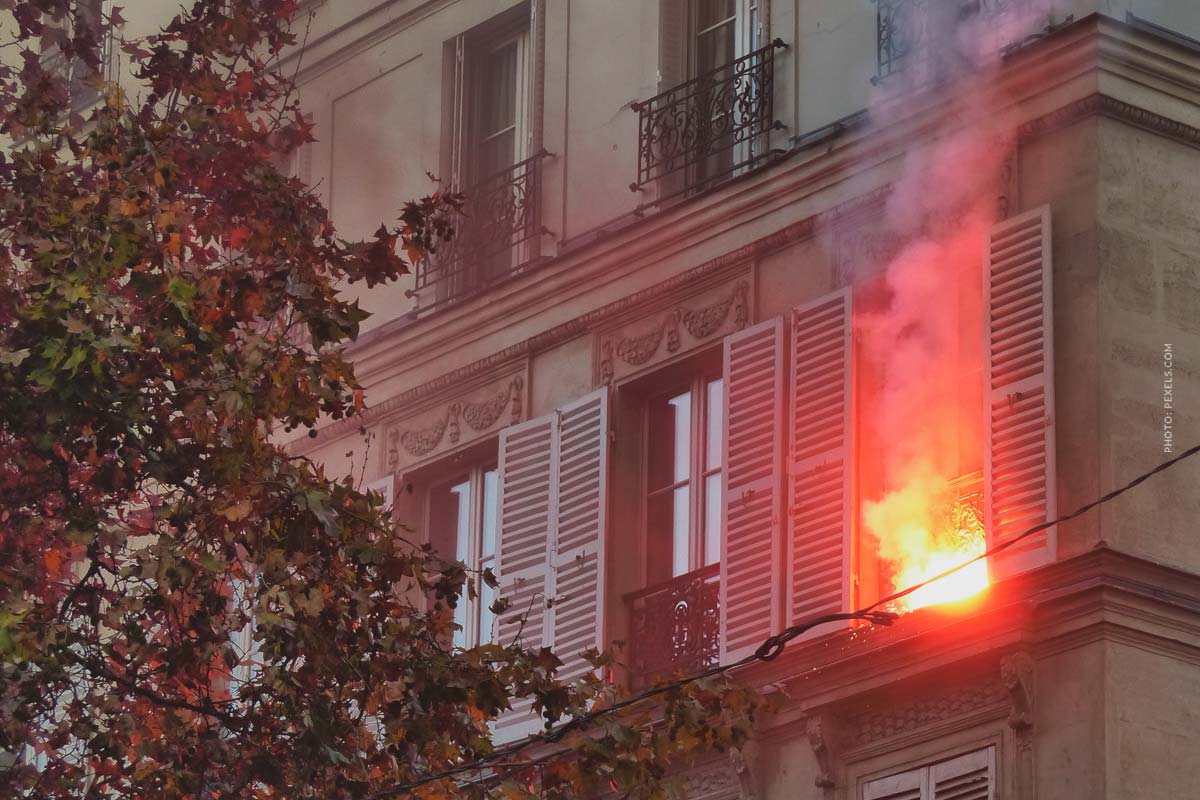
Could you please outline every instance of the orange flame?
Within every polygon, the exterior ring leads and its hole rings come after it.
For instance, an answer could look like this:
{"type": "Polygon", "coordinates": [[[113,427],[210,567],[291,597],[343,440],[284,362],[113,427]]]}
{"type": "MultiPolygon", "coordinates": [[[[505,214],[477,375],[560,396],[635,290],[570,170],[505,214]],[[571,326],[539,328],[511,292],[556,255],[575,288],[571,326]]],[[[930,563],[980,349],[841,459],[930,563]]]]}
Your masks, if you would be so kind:
{"type": "MultiPolygon", "coordinates": [[[[928,463],[921,462],[913,469],[906,484],[877,501],[864,504],[864,521],[867,528],[880,543],[879,556],[891,569],[892,592],[905,589],[966,562],[984,552],[986,548],[986,536],[977,508],[968,501],[958,497],[947,480],[937,474],[928,463]]],[[[896,602],[894,610],[904,612],[927,606],[964,600],[985,589],[989,582],[986,560],[980,560],[950,575],[935,581],[896,602]]]]}

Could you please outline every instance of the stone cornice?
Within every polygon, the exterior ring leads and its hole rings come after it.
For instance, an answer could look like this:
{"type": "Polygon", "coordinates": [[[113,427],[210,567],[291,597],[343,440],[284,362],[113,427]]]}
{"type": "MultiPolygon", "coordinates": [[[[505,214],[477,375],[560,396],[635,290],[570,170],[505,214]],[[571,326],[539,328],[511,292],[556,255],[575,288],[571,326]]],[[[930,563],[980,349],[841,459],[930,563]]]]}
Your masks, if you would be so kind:
{"type": "Polygon", "coordinates": [[[982,661],[989,664],[999,654],[1027,651],[1041,657],[1099,640],[1124,642],[1175,659],[1200,665],[1200,576],[1101,547],[993,585],[979,600],[945,608],[930,608],[903,616],[890,628],[863,627],[792,646],[777,661],[746,668],[742,678],[758,684],[782,687],[797,709],[830,706],[943,668],[958,672],[982,661]]]}

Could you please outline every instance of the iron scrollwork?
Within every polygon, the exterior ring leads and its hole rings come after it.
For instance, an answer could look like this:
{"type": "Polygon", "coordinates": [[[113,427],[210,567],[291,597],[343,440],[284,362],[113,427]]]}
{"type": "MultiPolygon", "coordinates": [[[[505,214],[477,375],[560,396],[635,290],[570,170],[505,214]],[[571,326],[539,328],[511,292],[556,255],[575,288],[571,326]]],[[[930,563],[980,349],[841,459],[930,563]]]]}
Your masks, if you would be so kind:
{"type": "Polygon", "coordinates": [[[714,564],[628,596],[632,619],[632,640],[631,663],[636,681],[647,682],[675,671],[692,672],[717,664],[719,654],[719,566],[714,564]]]}
{"type": "Polygon", "coordinates": [[[787,46],[777,38],[770,44],[644,101],[631,103],[630,107],[639,114],[638,175],[631,189],[636,191],[654,179],[690,168],[688,183],[695,184],[715,180],[761,160],[767,155],[766,134],[777,125],[773,115],[773,55],[775,50],[787,46]]]}
{"type": "Polygon", "coordinates": [[[459,224],[454,236],[416,266],[416,292],[431,286],[438,287],[436,303],[462,298],[510,275],[528,262],[530,254],[523,253],[522,243],[545,232],[540,222],[540,162],[550,154],[543,151],[460,191],[464,198],[459,224]]]}

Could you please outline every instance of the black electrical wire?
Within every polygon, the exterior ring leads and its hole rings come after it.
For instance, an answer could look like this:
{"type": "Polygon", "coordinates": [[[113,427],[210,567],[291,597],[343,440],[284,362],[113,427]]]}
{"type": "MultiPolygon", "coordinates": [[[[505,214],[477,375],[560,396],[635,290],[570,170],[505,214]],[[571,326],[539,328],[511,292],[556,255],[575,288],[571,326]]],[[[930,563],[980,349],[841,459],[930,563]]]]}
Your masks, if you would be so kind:
{"type": "Polygon", "coordinates": [[[525,738],[477,759],[407,783],[394,785],[369,796],[366,800],[378,800],[411,791],[426,784],[477,770],[533,745],[558,742],[569,732],[582,728],[599,718],[698,681],[719,675],[757,661],[772,661],[782,653],[787,643],[815,627],[833,622],[861,619],[882,625],[890,625],[899,615],[881,608],[988,557],[1004,551],[1025,539],[1061,523],[1072,520],[1097,507],[1113,500],[1161,472],[1200,452],[1200,445],[1196,445],[1098,498],[1052,520],[1038,524],[966,561],[918,583],[879,599],[863,608],[848,612],[827,614],[797,623],[768,638],[752,653],[735,662],[715,666],[656,687],[613,704],[575,717],[550,731],[525,738]]]}

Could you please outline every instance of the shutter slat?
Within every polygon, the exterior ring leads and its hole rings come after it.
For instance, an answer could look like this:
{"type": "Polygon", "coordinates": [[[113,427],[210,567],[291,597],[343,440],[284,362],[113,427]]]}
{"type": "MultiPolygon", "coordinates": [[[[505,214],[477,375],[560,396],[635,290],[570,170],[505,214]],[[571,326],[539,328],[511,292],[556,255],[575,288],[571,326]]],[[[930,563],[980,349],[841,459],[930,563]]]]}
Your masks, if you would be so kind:
{"type": "MultiPolygon", "coordinates": [[[[815,615],[845,610],[850,607],[851,521],[851,420],[853,392],[851,323],[851,295],[847,288],[792,311],[791,403],[789,417],[790,435],[788,527],[787,546],[788,625],[815,615]]],[[[828,627],[814,633],[828,633],[828,627]]]]}
{"type": "MultiPolygon", "coordinates": [[[[984,302],[986,317],[985,413],[987,425],[985,469],[985,509],[989,548],[1056,515],[1055,478],[1053,363],[1052,270],[1049,208],[1045,206],[996,225],[992,230],[988,252],[984,302]]],[[[998,578],[1054,559],[1055,534],[1052,528],[991,559],[990,570],[998,578]]]]}
{"type": "Polygon", "coordinates": [[[932,765],[929,769],[930,800],[995,800],[995,748],[989,747],[932,765]]]}
{"type": "Polygon", "coordinates": [[[724,342],[724,384],[726,395],[726,419],[724,449],[727,464],[723,474],[723,532],[720,591],[721,663],[739,659],[781,628],[783,554],[780,519],[783,449],[783,321],[777,318],[730,335],[724,342]]]}

